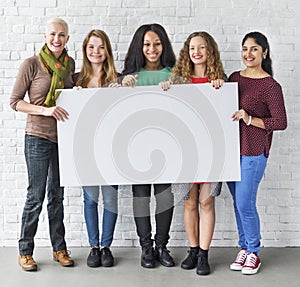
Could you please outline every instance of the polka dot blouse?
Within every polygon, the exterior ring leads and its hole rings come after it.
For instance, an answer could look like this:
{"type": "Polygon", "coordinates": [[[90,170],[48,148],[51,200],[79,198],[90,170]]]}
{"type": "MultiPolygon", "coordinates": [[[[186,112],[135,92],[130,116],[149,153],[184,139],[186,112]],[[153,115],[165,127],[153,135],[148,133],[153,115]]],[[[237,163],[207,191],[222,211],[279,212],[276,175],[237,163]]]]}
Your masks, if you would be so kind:
{"type": "Polygon", "coordinates": [[[282,89],[279,83],[271,77],[256,79],[245,77],[240,75],[240,72],[233,72],[229,78],[229,82],[238,82],[239,102],[239,108],[244,110],[253,117],[257,117],[262,119],[266,128],[264,129],[252,126],[253,125],[248,126],[240,119],[240,147],[241,155],[256,156],[264,153],[268,158],[272,141],[273,130],[284,130],[287,126],[287,120],[282,89]]]}

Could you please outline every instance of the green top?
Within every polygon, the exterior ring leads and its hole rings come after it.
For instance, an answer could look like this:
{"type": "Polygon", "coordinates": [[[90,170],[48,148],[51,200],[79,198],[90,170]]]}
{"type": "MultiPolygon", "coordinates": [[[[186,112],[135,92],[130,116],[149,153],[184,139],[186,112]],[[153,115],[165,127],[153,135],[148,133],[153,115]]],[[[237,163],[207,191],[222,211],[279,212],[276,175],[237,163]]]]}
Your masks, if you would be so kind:
{"type": "Polygon", "coordinates": [[[157,85],[161,82],[163,81],[167,81],[169,78],[171,74],[171,68],[169,67],[164,67],[163,69],[159,70],[146,70],[143,68],[138,72],[137,83],[136,81],[136,86],[140,86],[157,85]]]}

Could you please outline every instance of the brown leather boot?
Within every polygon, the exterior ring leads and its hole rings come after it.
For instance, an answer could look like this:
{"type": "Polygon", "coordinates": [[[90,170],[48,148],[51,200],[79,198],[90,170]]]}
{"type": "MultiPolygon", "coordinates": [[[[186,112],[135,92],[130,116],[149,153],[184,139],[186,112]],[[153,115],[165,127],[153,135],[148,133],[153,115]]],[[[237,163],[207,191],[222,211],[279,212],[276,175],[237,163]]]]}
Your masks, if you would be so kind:
{"type": "Polygon", "coordinates": [[[57,261],[58,262],[63,266],[65,267],[69,267],[74,266],[74,262],[69,255],[71,253],[67,250],[61,250],[59,251],[53,252],[53,260],[57,261]]]}
{"type": "Polygon", "coordinates": [[[37,265],[32,256],[30,255],[27,255],[23,256],[19,256],[19,260],[18,260],[21,267],[24,271],[37,271],[37,265]]]}

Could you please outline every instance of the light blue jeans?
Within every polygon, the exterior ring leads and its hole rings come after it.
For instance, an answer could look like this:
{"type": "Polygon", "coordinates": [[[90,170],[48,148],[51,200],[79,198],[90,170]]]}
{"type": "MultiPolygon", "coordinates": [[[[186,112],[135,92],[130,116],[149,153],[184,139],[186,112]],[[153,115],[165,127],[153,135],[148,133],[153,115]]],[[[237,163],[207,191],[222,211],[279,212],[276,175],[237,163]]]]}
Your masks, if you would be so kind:
{"type": "Polygon", "coordinates": [[[246,252],[256,252],[259,256],[260,246],[260,241],[261,237],[260,232],[260,221],[256,205],[257,193],[259,184],[263,176],[267,161],[267,159],[264,154],[257,156],[240,156],[241,174],[241,181],[227,183],[233,199],[234,209],[238,231],[239,239],[238,245],[242,248],[247,248],[246,252]]]}
{"type": "MultiPolygon", "coordinates": [[[[115,228],[118,212],[118,185],[111,186],[107,185],[101,187],[102,191],[103,203],[104,206],[103,210],[102,227],[101,246],[105,247],[109,247],[113,240],[113,236],[115,228]]],[[[89,242],[90,246],[99,246],[99,227],[98,206],[99,190],[99,186],[83,186],[84,198],[84,213],[88,235],[89,242]]]]}

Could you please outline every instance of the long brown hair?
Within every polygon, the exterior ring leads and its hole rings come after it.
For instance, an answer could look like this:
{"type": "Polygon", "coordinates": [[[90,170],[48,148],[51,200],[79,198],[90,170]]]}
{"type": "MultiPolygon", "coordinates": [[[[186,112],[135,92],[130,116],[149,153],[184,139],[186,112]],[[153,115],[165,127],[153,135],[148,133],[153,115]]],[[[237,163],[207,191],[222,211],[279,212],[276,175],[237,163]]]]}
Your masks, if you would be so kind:
{"type": "Polygon", "coordinates": [[[183,47],[180,51],[179,56],[173,69],[171,78],[173,81],[175,83],[179,81],[183,83],[191,83],[191,76],[193,72],[194,68],[194,63],[191,61],[189,53],[189,47],[191,39],[195,37],[199,36],[203,38],[205,43],[207,52],[206,73],[209,79],[209,80],[222,79],[226,79],[222,63],[220,59],[220,53],[216,42],[211,35],[206,32],[201,31],[199,32],[194,32],[190,34],[184,43],[183,47]]]}
{"type": "Polygon", "coordinates": [[[97,29],[93,29],[88,33],[83,42],[82,46],[83,58],[83,62],[76,85],[81,87],[86,88],[91,78],[92,74],[92,67],[90,62],[87,57],[86,48],[89,41],[92,36],[98,37],[102,40],[106,54],[106,58],[103,64],[102,72],[101,78],[99,78],[99,83],[103,86],[107,86],[109,83],[117,81],[117,72],[115,67],[111,44],[108,35],[104,31],[97,29]]]}

